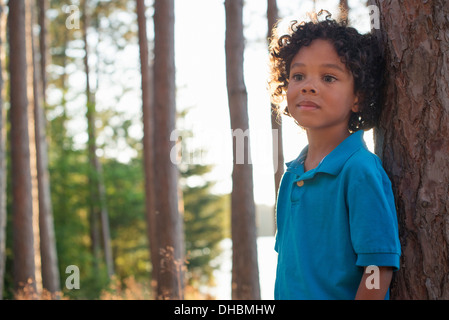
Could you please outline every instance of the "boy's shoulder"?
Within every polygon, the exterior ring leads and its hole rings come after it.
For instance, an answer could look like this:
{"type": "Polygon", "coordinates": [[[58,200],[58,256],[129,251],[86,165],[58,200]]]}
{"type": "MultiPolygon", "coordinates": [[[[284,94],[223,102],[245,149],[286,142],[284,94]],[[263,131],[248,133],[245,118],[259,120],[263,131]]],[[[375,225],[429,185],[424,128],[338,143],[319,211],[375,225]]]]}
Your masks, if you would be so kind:
{"type": "Polygon", "coordinates": [[[361,147],[353,153],[348,159],[344,167],[344,171],[355,174],[359,173],[360,174],[366,174],[370,172],[384,172],[380,158],[375,154],[370,151],[365,147],[361,147]]]}

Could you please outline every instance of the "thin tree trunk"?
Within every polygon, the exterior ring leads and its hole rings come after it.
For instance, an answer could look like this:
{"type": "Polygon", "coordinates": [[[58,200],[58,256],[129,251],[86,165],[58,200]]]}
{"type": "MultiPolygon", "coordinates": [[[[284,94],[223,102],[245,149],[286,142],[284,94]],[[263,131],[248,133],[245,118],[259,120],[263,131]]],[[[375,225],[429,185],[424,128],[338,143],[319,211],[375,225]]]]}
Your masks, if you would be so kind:
{"type": "Polygon", "coordinates": [[[146,30],[147,22],[145,14],[146,10],[144,0],[136,0],[136,7],[138,22],[138,29],[140,54],[141,72],[142,100],[143,122],[144,134],[143,139],[144,161],[145,187],[146,209],[147,233],[150,245],[150,254],[152,266],[152,289],[156,294],[157,282],[157,276],[159,272],[160,261],[157,240],[158,239],[156,222],[155,209],[154,180],[154,135],[153,110],[152,106],[153,100],[153,89],[152,68],[149,64],[148,39],[146,30]]]}
{"type": "Polygon", "coordinates": [[[243,0],[225,0],[226,20],[226,37],[225,41],[226,61],[227,87],[230,113],[231,127],[233,134],[233,169],[232,178],[233,184],[231,196],[231,222],[233,249],[232,288],[232,299],[260,299],[259,274],[258,270],[254,198],[253,189],[252,165],[250,161],[249,126],[247,107],[247,93],[244,81],[243,64],[244,47],[243,24],[243,0]]]}
{"type": "Polygon", "coordinates": [[[95,103],[90,84],[90,70],[88,61],[89,53],[87,37],[87,30],[89,23],[89,14],[87,8],[87,0],[83,0],[82,5],[82,25],[83,39],[85,46],[84,64],[86,76],[86,85],[87,111],[86,116],[88,124],[88,150],[90,167],[89,174],[89,182],[91,198],[91,232],[92,244],[95,262],[94,266],[98,268],[99,255],[100,247],[100,237],[102,236],[103,247],[108,275],[110,277],[114,274],[114,270],[110,238],[109,224],[105,198],[105,190],[102,175],[102,168],[96,153],[96,138],[95,115],[95,103]],[[101,226],[102,233],[100,235],[100,226],[101,226]]]}
{"type": "Polygon", "coordinates": [[[48,8],[49,3],[47,2],[50,0],[37,0],[38,4],[38,23],[40,28],[39,39],[39,45],[40,77],[42,85],[41,87],[42,93],[42,97],[41,97],[44,107],[46,103],[46,96],[47,80],[46,71],[48,50],[47,49],[47,25],[46,12],[48,8]]]}
{"type": "Polygon", "coordinates": [[[30,142],[28,130],[28,111],[27,82],[23,79],[27,79],[26,39],[25,18],[25,0],[20,0],[9,1],[9,17],[8,21],[10,57],[9,69],[10,73],[10,121],[12,183],[13,217],[13,242],[14,264],[13,269],[15,290],[17,294],[28,282],[31,289],[36,291],[34,242],[33,235],[33,206],[30,164],[30,142]]]}
{"type": "Polygon", "coordinates": [[[449,3],[445,0],[436,0],[424,2],[405,0],[387,2],[378,0],[370,3],[376,5],[380,15],[380,29],[376,30],[385,48],[387,78],[384,107],[379,127],[375,133],[376,151],[382,158],[384,166],[392,181],[398,213],[400,237],[402,248],[401,269],[396,273],[391,295],[395,299],[449,299],[449,156],[449,61],[449,3]]]}
{"type": "Polygon", "coordinates": [[[174,0],[154,0],[154,30],[155,34],[154,55],[154,79],[158,79],[154,83],[154,110],[158,110],[154,114],[154,152],[156,156],[154,160],[155,176],[155,199],[158,233],[158,243],[161,256],[161,263],[158,278],[158,298],[183,299],[183,258],[181,241],[182,237],[182,221],[178,209],[178,170],[175,163],[170,158],[171,151],[175,146],[175,142],[170,139],[172,133],[175,128],[176,105],[175,96],[174,28],[174,0]]]}
{"type": "Polygon", "coordinates": [[[31,179],[32,183],[33,222],[35,265],[35,277],[37,293],[40,296],[42,289],[41,257],[40,252],[40,237],[39,214],[39,194],[37,164],[37,149],[36,128],[35,110],[36,106],[39,102],[38,98],[34,95],[35,87],[34,52],[33,28],[34,24],[33,13],[35,8],[32,0],[25,0],[26,30],[26,49],[27,71],[27,76],[26,81],[27,85],[28,105],[28,127],[30,144],[29,148],[30,152],[31,179]]]}
{"type": "MultiPolygon", "coordinates": [[[[60,291],[59,275],[54,230],[52,205],[51,201],[48,165],[47,145],[45,129],[45,116],[43,108],[43,93],[40,69],[41,65],[37,58],[37,48],[32,31],[32,27],[34,24],[34,5],[30,2],[28,5],[30,15],[27,20],[30,26],[29,33],[30,40],[28,45],[30,54],[28,69],[29,77],[32,82],[32,86],[30,101],[31,114],[33,118],[36,159],[36,179],[38,195],[38,204],[35,214],[38,214],[38,227],[39,233],[37,236],[40,249],[36,248],[39,257],[36,261],[40,261],[41,269],[41,280],[37,283],[44,288],[55,297],[55,293],[60,291]]],[[[39,39],[45,41],[45,37],[41,35],[39,39]]]]}
{"type": "Polygon", "coordinates": [[[349,9],[348,0],[340,0],[339,5],[339,21],[345,22],[346,25],[350,24],[349,23],[349,9]]]}
{"type": "MultiPolygon", "coordinates": [[[[274,112],[275,108],[273,104],[271,104],[271,121],[273,144],[273,159],[274,171],[275,193],[275,204],[273,214],[275,213],[277,198],[278,191],[281,179],[284,173],[283,140],[281,119],[277,119],[276,111],[274,112]]],[[[277,0],[268,0],[267,7],[268,33],[268,40],[272,35],[272,31],[276,24],[278,19],[278,15],[277,0]]],[[[274,233],[276,230],[276,221],[274,215],[274,233]]]]}
{"type": "Polygon", "coordinates": [[[93,136],[94,124],[92,117],[92,96],[90,86],[90,76],[89,78],[90,70],[88,60],[88,49],[87,36],[88,18],[86,4],[87,0],[83,0],[81,3],[82,17],[81,15],[82,23],[82,31],[85,53],[83,61],[86,75],[86,104],[87,110],[86,115],[88,123],[88,150],[90,167],[89,168],[89,185],[90,207],[90,232],[94,271],[95,269],[97,273],[99,269],[100,253],[100,242],[99,219],[99,213],[97,209],[98,201],[96,194],[96,180],[94,176],[94,160],[93,155],[96,150],[95,145],[92,141],[91,137],[93,136]]]}
{"type": "Polygon", "coordinates": [[[6,37],[5,26],[5,16],[3,12],[4,8],[3,0],[0,0],[0,300],[3,300],[3,293],[5,269],[6,255],[5,251],[6,245],[6,217],[7,213],[6,208],[6,178],[7,174],[6,171],[6,124],[5,120],[6,110],[4,107],[4,76],[3,78],[4,68],[3,64],[5,59],[4,49],[5,50],[3,41],[6,37]]]}
{"type": "Polygon", "coordinates": [[[102,233],[103,246],[106,264],[108,275],[111,278],[115,274],[114,267],[113,256],[112,251],[109,220],[109,216],[107,208],[105,184],[104,183],[102,166],[97,156],[95,156],[96,160],[95,165],[95,169],[98,174],[98,191],[100,202],[101,207],[100,214],[101,227],[102,233]]]}
{"type": "MultiPolygon", "coordinates": [[[[110,278],[115,274],[111,242],[110,232],[109,215],[107,207],[106,192],[104,180],[103,167],[101,162],[95,152],[94,156],[95,160],[95,164],[94,168],[96,173],[97,179],[98,198],[100,205],[100,217],[102,241],[108,275],[110,278]]],[[[95,91],[92,95],[93,106],[92,113],[93,122],[95,125],[96,119],[96,95],[95,91]]],[[[96,88],[99,88],[100,76],[100,64],[96,63],[96,88]]],[[[100,40],[101,36],[98,15],[95,20],[94,27],[97,31],[100,40]]],[[[98,51],[98,41],[95,46],[95,53],[98,62],[101,59],[98,51]]],[[[93,141],[96,149],[96,130],[94,126],[93,133],[93,141]]]]}

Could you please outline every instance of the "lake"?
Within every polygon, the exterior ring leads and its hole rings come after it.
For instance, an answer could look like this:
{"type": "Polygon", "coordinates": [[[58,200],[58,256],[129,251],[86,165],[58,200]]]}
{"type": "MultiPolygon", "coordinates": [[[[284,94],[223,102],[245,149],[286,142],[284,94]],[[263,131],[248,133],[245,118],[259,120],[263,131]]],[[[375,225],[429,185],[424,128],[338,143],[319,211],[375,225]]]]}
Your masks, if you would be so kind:
{"type": "MultiPolygon", "coordinates": [[[[274,299],[274,284],[277,261],[277,254],[274,250],[275,236],[268,236],[266,237],[258,237],[257,242],[258,252],[259,278],[262,300],[270,300],[274,299]]],[[[231,300],[231,281],[232,259],[232,242],[229,238],[223,240],[221,244],[223,251],[221,255],[214,262],[220,266],[214,273],[216,283],[216,287],[212,288],[208,288],[207,293],[208,292],[219,300],[231,300]]]]}

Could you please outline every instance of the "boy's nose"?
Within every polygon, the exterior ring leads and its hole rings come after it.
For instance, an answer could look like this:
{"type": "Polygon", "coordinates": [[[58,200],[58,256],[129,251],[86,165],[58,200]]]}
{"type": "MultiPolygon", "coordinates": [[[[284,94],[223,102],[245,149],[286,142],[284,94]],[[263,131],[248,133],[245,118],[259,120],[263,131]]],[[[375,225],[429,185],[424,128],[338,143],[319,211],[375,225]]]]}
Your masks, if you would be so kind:
{"type": "Polygon", "coordinates": [[[305,93],[309,93],[316,94],[316,90],[313,88],[309,87],[305,87],[302,89],[302,93],[307,94],[305,93]]]}
{"type": "Polygon", "coordinates": [[[309,82],[304,83],[303,88],[302,86],[301,92],[304,94],[315,94],[317,93],[317,89],[313,82],[311,81],[307,81],[309,82]]]}

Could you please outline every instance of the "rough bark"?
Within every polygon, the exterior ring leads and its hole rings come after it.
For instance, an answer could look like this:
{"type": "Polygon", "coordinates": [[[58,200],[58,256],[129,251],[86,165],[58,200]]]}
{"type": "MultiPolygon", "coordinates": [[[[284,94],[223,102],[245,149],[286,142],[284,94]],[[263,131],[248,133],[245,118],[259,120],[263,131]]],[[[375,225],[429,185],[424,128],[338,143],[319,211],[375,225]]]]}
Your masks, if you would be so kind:
{"type": "Polygon", "coordinates": [[[183,299],[183,274],[182,233],[182,222],[178,208],[178,169],[170,157],[171,151],[175,146],[175,142],[171,138],[171,134],[175,128],[176,105],[175,94],[174,27],[174,0],[154,0],[154,30],[155,34],[154,47],[154,64],[153,69],[155,82],[154,83],[154,128],[155,138],[154,143],[155,193],[156,197],[155,206],[157,219],[159,252],[161,261],[158,278],[158,294],[157,299],[183,299]]]}
{"type": "Polygon", "coordinates": [[[232,285],[232,299],[260,299],[260,291],[257,252],[255,214],[255,207],[253,191],[253,180],[252,165],[250,159],[249,130],[249,122],[247,108],[247,93],[244,81],[243,64],[244,54],[243,17],[243,0],[225,0],[226,18],[226,38],[225,42],[227,86],[231,126],[233,133],[233,169],[232,178],[233,184],[231,196],[231,224],[233,248],[232,285]]]}
{"type": "Polygon", "coordinates": [[[380,125],[375,134],[376,144],[376,152],[382,157],[384,166],[392,181],[398,213],[400,237],[402,248],[401,268],[395,275],[391,296],[395,299],[449,299],[449,259],[448,255],[449,241],[449,141],[448,137],[449,127],[449,4],[446,0],[436,0],[420,2],[410,0],[390,1],[377,1],[371,2],[380,8],[380,30],[376,30],[385,50],[387,67],[385,100],[380,125]]]}

